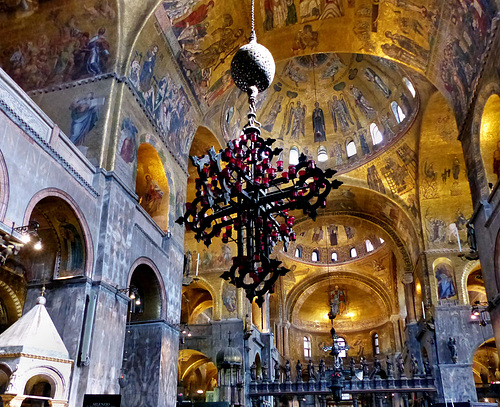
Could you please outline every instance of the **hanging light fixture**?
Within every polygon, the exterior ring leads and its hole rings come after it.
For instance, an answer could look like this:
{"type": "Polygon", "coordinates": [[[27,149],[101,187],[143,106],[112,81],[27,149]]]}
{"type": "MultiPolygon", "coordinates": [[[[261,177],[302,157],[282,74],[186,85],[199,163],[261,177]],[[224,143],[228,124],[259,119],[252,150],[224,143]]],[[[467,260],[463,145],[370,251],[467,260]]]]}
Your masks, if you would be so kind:
{"type": "Polygon", "coordinates": [[[252,24],[250,42],[239,49],[232,60],[231,69],[233,80],[237,87],[248,94],[249,107],[248,120],[240,137],[229,142],[226,148],[217,153],[213,147],[202,157],[190,157],[200,177],[196,179],[196,197],[194,201],[186,204],[186,213],[175,221],[193,232],[198,242],[203,241],[208,248],[214,237],[221,237],[223,243],[236,242],[237,254],[229,271],[224,272],[221,277],[237,287],[245,289],[247,298],[251,301],[256,297],[256,303],[261,307],[266,293],[271,292],[278,277],[290,271],[281,265],[281,261],[269,258],[275,245],[281,241],[286,252],[290,241],[297,239],[292,229],[295,219],[289,212],[301,208],[303,213],[315,220],[318,208],[326,206],[326,198],[330,191],[339,187],[343,183],[337,180],[330,180],[337,171],[330,169],[324,171],[316,167],[316,163],[302,154],[297,165],[291,165],[284,172],[283,161],[279,159],[282,148],[271,148],[276,139],[262,139],[259,124],[256,119],[256,96],[270,86],[274,78],[275,66],[271,52],[257,42],[255,33],[254,4],[252,0],[252,24]],[[276,166],[272,163],[277,157],[276,166]]]}

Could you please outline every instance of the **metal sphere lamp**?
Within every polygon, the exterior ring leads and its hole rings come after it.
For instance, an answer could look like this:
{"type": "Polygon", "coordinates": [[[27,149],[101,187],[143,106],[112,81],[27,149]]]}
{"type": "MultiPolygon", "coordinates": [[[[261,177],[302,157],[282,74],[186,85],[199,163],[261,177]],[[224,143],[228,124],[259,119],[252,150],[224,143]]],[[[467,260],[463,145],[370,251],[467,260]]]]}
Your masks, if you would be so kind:
{"type": "Polygon", "coordinates": [[[297,238],[292,229],[295,219],[290,212],[298,209],[313,219],[317,216],[318,208],[326,206],[326,198],[330,191],[339,187],[343,182],[331,179],[336,171],[329,169],[324,171],[316,167],[316,163],[302,154],[297,165],[290,165],[285,172],[281,158],[282,148],[271,148],[276,139],[265,139],[261,137],[260,124],[256,120],[255,102],[258,94],[269,87],[274,78],[275,66],[271,53],[263,46],[257,43],[254,28],[254,6],[252,0],[252,31],[249,42],[237,51],[231,63],[231,69],[233,80],[237,87],[248,94],[249,100],[248,122],[244,127],[241,136],[227,143],[227,147],[217,153],[212,146],[207,155],[190,157],[198,172],[196,183],[196,199],[186,204],[186,213],[175,221],[193,232],[198,242],[203,241],[208,248],[214,237],[221,237],[223,243],[236,242],[237,253],[229,270],[223,273],[220,277],[245,290],[247,298],[261,306],[267,293],[272,292],[278,277],[286,274],[289,270],[281,265],[281,261],[269,257],[278,242],[282,242],[284,250],[288,249],[289,242],[297,238]]]}

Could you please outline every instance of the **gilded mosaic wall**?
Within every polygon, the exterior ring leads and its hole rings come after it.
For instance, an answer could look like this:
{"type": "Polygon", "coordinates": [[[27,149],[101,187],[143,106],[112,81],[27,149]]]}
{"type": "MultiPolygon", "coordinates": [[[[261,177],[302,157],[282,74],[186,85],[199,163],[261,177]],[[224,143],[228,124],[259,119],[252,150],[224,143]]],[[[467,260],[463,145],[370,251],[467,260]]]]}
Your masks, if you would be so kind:
{"type": "Polygon", "coordinates": [[[189,147],[196,131],[197,113],[183,84],[178,76],[170,50],[154,16],[148,21],[143,30],[143,34],[135,47],[129,69],[128,78],[134,90],[150,121],[162,136],[164,143],[172,154],[176,157],[183,168],[187,169],[189,147]]]}

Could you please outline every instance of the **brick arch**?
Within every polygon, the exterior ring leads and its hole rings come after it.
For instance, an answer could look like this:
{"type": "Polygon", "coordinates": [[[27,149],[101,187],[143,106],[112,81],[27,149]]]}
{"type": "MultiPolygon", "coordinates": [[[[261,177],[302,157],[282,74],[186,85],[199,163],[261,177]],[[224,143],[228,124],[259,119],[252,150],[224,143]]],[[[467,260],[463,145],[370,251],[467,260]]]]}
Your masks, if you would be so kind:
{"type": "Polygon", "coordinates": [[[46,188],[36,193],[31,199],[26,208],[24,218],[23,224],[27,224],[35,207],[42,199],[50,197],[56,197],[62,200],[69,205],[78,221],[83,233],[83,237],[86,257],[84,272],[85,276],[92,278],[94,259],[94,252],[91,232],[87,222],[85,216],[76,201],[67,193],[57,188],[46,188]]]}

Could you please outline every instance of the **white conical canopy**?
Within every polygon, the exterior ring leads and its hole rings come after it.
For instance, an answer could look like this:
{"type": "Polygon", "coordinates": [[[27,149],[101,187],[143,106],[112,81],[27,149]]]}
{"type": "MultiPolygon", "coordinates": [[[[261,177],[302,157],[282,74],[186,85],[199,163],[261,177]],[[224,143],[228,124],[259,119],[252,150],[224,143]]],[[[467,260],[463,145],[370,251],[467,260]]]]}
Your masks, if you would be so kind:
{"type": "Polygon", "coordinates": [[[0,353],[22,353],[34,355],[65,359],[69,359],[69,354],[52,320],[45,307],[46,299],[42,297],[38,297],[36,305],[5,331],[0,336],[0,353]]]}

